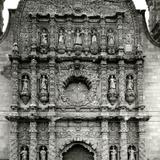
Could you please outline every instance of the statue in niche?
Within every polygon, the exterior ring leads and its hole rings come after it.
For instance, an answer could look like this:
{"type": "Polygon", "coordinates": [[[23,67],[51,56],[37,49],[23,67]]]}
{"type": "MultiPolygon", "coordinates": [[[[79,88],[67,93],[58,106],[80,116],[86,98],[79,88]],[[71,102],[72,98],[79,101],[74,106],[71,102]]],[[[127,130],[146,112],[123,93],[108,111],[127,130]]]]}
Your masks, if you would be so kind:
{"type": "Polygon", "coordinates": [[[133,146],[131,146],[128,152],[130,153],[128,153],[129,155],[128,160],[136,160],[136,152],[133,146]]]}
{"type": "Polygon", "coordinates": [[[43,146],[41,150],[40,151],[40,160],[47,160],[47,152],[44,146],[43,146]]]}
{"type": "Polygon", "coordinates": [[[48,80],[46,75],[42,75],[40,81],[40,98],[41,102],[45,104],[48,100],[48,80]]]}
{"type": "Polygon", "coordinates": [[[134,81],[132,76],[130,74],[127,78],[127,90],[134,90],[134,81]]]}
{"type": "Polygon", "coordinates": [[[75,45],[82,45],[82,34],[80,30],[81,29],[77,29],[75,35],[75,45]]]}
{"type": "Polygon", "coordinates": [[[47,85],[48,81],[45,75],[42,75],[41,80],[41,87],[40,88],[41,92],[47,92],[47,85]]]}
{"type": "Polygon", "coordinates": [[[108,99],[112,106],[113,105],[116,103],[118,97],[116,89],[116,80],[115,75],[111,75],[109,78],[109,82],[108,80],[109,84],[109,88],[108,92],[107,96],[108,94],[108,99]]]}
{"type": "Polygon", "coordinates": [[[114,46],[115,44],[115,38],[113,30],[110,28],[108,31],[108,46],[114,46]]]}
{"type": "Polygon", "coordinates": [[[22,84],[21,85],[22,87],[20,95],[22,100],[25,105],[27,104],[30,98],[30,90],[29,92],[30,82],[29,77],[26,75],[25,74],[22,78],[22,84]]]}
{"type": "Polygon", "coordinates": [[[132,75],[128,75],[126,78],[126,92],[125,96],[126,100],[129,104],[132,104],[135,100],[135,96],[136,98],[134,90],[134,79],[132,75]]]}
{"type": "Polygon", "coordinates": [[[65,39],[64,32],[61,28],[59,32],[58,45],[58,49],[60,53],[64,53],[65,51],[65,39]]]}
{"type": "Polygon", "coordinates": [[[108,43],[108,53],[110,54],[114,54],[115,52],[115,45],[114,47],[115,43],[115,36],[113,30],[110,28],[108,31],[108,37],[107,35],[108,43]]]}
{"type": "Polygon", "coordinates": [[[22,92],[24,93],[28,93],[29,91],[29,79],[27,75],[26,74],[22,80],[22,92]]]}
{"type": "Polygon", "coordinates": [[[42,29],[41,38],[41,46],[47,46],[48,44],[48,34],[46,30],[47,29],[42,29]]]}
{"type": "Polygon", "coordinates": [[[97,55],[98,49],[98,45],[97,32],[94,28],[92,31],[91,45],[91,53],[95,55],[96,53],[97,55]]]}
{"type": "Polygon", "coordinates": [[[110,154],[110,160],[117,160],[117,151],[115,146],[114,145],[110,151],[111,156],[110,154]]]}
{"type": "Polygon", "coordinates": [[[109,89],[116,89],[116,79],[114,75],[111,75],[109,79],[109,89]]]}
{"type": "Polygon", "coordinates": [[[21,160],[28,160],[28,152],[27,147],[23,147],[22,151],[20,153],[21,160]]]}

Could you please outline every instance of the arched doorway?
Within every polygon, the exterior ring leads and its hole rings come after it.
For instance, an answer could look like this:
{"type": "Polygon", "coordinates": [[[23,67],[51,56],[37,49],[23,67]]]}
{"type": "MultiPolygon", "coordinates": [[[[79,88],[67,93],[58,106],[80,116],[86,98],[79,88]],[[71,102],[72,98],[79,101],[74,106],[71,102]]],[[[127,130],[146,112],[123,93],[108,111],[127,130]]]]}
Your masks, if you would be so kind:
{"type": "Polygon", "coordinates": [[[75,145],[73,145],[67,152],[63,153],[63,160],[94,160],[94,153],[90,152],[88,152],[90,151],[83,146],[78,144],[75,145]]]}

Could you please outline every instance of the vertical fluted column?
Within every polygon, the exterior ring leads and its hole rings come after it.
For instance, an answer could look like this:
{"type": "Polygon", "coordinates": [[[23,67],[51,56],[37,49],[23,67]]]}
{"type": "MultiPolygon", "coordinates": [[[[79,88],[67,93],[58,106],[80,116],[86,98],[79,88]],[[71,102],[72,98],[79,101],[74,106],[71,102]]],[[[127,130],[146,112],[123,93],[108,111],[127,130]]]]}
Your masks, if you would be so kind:
{"type": "Polygon", "coordinates": [[[109,134],[108,136],[109,132],[108,125],[108,121],[106,120],[102,120],[101,125],[102,139],[102,147],[101,145],[102,149],[102,160],[109,160],[109,136],[108,138],[109,134]]]}
{"type": "Polygon", "coordinates": [[[119,100],[120,106],[124,106],[125,102],[125,87],[126,86],[125,82],[126,84],[125,79],[125,65],[124,60],[120,60],[119,63],[119,100]]]}
{"type": "Polygon", "coordinates": [[[35,58],[34,57],[31,61],[31,105],[30,106],[32,110],[35,110],[37,106],[37,67],[36,69],[37,62],[35,58]]]}
{"type": "Polygon", "coordinates": [[[18,144],[17,129],[17,123],[15,120],[14,122],[10,122],[10,134],[9,145],[10,143],[9,150],[9,160],[18,160],[18,144]]]}
{"type": "Polygon", "coordinates": [[[139,124],[139,160],[146,160],[147,159],[146,156],[146,152],[145,141],[145,136],[146,138],[145,134],[146,132],[145,123],[147,122],[143,121],[140,121],[139,124]]]}
{"type": "Polygon", "coordinates": [[[138,60],[136,66],[137,64],[137,98],[138,106],[142,106],[143,104],[143,60],[138,60]]]}
{"type": "Polygon", "coordinates": [[[36,160],[37,154],[36,148],[37,146],[37,126],[36,122],[30,122],[30,143],[29,156],[29,160],[36,160]]]}
{"type": "Polygon", "coordinates": [[[48,160],[55,160],[56,158],[56,145],[55,142],[56,144],[56,139],[55,135],[56,131],[55,128],[56,130],[55,125],[55,121],[53,120],[51,120],[49,124],[49,151],[48,160]]]}
{"type": "Polygon", "coordinates": [[[121,129],[120,134],[121,132],[120,145],[121,147],[120,152],[121,160],[127,160],[128,158],[128,153],[127,149],[128,151],[127,144],[127,131],[128,133],[127,122],[125,121],[121,121],[120,125],[121,127],[121,129]]]}
{"type": "Polygon", "coordinates": [[[101,105],[102,107],[106,107],[108,102],[107,97],[107,90],[108,88],[107,83],[108,85],[107,76],[107,62],[106,61],[102,61],[101,64],[101,105]]]}

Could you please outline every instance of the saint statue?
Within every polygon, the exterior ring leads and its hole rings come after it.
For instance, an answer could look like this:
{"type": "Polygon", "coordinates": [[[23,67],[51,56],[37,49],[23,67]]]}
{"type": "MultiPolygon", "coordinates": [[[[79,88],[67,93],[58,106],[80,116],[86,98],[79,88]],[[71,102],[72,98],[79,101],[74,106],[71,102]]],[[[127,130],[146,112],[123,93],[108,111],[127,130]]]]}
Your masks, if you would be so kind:
{"type": "Polygon", "coordinates": [[[45,147],[42,147],[41,151],[40,152],[40,159],[42,160],[46,160],[47,158],[47,153],[45,149],[45,147]]]}
{"type": "Polygon", "coordinates": [[[28,152],[26,147],[25,146],[21,152],[20,151],[21,159],[22,160],[27,160],[28,158],[27,159],[28,155],[28,152]]]}
{"type": "Polygon", "coordinates": [[[109,29],[108,34],[108,46],[113,46],[115,43],[115,39],[114,34],[112,29],[109,29]]]}
{"type": "Polygon", "coordinates": [[[43,29],[41,35],[41,46],[47,46],[48,44],[48,35],[45,29],[43,29]]]}
{"type": "Polygon", "coordinates": [[[28,92],[29,88],[29,80],[27,76],[28,75],[25,75],[22,81],[22,92],[28,92]]]}
{"type": "Polygon", "coordinates": [[[41,87],[40,85],[41,92],[47,92],[47,85],[48,81],[45,75],[42,75],[41,80],[41,87]]]}
{"type": "Polygon", "coordinates": [[[130,74],[127,78],[127,90],[134,90],[134,84],[133,79],[131,75],[130,74]]]}
{"type": "Polygon", "coordinates": [[[117,160],[117,152],[115,147],[113,147],[113,149],[111,151],[111,160],[117,160]]]}
{"type": "Polygon", "coordinates": [[[81,29],[77,29],[75,37],[75,44],[78,45],[82,45],[82,38],[81,34],[82,34],[80,30],[81,29]]]}
{"type": "Polygon", "coordinates": [[[96,32],[97,31],[93,30],[92,40],[92,44],[98,43],[97,42],[97,37],[96,32]]]}
{"type": "Polygon", "coordinates": [[[132,146],[129,151],[129,160],[136,160],[135,155],[136,152],[132,146]]]}
{"type": "Polygon", "coordinates": [[[116,80],[114,75],[111,75],[109,81],[109,89],[116,89],[116,80]]]}
{"type": "Polygon", "coordinates": [[[65,44],[65,39],[63,30],[61,29],[59,33],[59,46],[61,46],[65,44]]]}

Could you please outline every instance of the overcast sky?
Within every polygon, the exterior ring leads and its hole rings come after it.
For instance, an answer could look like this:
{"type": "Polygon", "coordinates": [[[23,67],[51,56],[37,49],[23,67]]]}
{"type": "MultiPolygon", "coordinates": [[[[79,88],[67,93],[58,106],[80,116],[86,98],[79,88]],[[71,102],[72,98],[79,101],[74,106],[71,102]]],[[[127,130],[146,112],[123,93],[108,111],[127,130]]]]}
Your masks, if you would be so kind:
{"type": "MultiPolygon", "coordinates": [[[[4,19],[4,30],[5,30],[8,20],[8,9],[11,8],[16,8],[18,4],[19,0],[5,0],[4,7],[3,15],[4,19]]],[[[146,6],[145,0],[133,0],[137,9],[147,9],[147,4],[146,6]]],[[[148,13],[146,13],[146,17],[148,20],[148,13]]]]}

